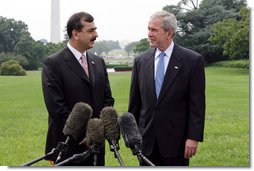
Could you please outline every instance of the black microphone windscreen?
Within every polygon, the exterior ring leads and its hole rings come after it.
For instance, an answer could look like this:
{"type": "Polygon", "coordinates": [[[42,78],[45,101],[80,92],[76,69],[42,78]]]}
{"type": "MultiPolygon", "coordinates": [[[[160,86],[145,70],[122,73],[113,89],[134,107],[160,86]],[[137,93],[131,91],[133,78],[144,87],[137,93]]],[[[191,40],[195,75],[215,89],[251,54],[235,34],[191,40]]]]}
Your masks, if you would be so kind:
{"type": "Polygon", "coordinates": [[[113,107],[104,107],[101,111],[100,115],[100,119],[103,121],[104,127],[104,133],[105,137],[109,142],[110,144],[113,141],[118,142],[118,141],[120,138],[120,131],[117,123],[118,115],[116,111],[113,107]]]}
{"type": "Polygon", "coordinates": [[[128,113],[123,113],[122,115],[118,117],[118,122],[120,129],[121,132],[126,146],[130,148],[139,147],[140,149],[142,142],[142,137],[138,128],[135,118],[132,114],[127,112],[128,113]]]}
{"type": "Polygon", "coordinates": [[[81,134],[85,132],[87,125],[88,121],[91,117],[93,112],[92,108],[87,104],[83,102],[79,102],[75,104],[66,122],[63,131],[64,135],[73,137],[76,141],[79,137],[80,139],[81,134]]]}
{"type": "Polygon", "coordinates": [[[84,143],[87,145],[87,146],[95,144],[103,144],[105,140],[104,133],[104,126],[102,120],[97,118],[93,118],[88,121],[88,123],[86,131],[86,136],[82,142],[79,144],[84,143]]]}

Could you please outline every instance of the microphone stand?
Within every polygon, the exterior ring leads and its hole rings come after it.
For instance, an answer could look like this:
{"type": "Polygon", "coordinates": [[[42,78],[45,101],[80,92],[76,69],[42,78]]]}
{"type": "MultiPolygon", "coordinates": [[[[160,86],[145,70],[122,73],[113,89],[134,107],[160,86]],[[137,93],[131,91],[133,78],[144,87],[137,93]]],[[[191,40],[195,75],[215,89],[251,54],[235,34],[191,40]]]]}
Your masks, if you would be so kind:
{"type": "Polygon", "coordinates": [[[29,166],[44,159],[60,152],[61,151],[62,151],[67,148],[67,144],[63,142],[59,142],[58,146],[57,147],[52,149],[51,152],[48,153],[38,158],[26,163],[20,166],[29,166]]]}
{"type": "Polygon", "coordinates": [[[141,152],[137,154],[138,159],[141,160],[145,161],[148,165],[152,166],[156,166],[149,160],[148,160],[141,152]]]}
{"type": "Polygon", "coordinates": [[[91,155],[92,150],[91,148],[89,149],[84,152],[79,154],[75,154],[71,157],[70,157],[67,159],[61,162],[56,164],[55,166],[62,166],[71,162],[76,161],[80,161],[84,159],[85,159],[91,155]]]}
{"type": "Polygon", "coordinates": [[[149,166],[155,166],[152,162],[143,155],[137,146],[138,145],[134,145],[134,148],[130,148],[132,149],[133,155],[137,155],[139,161],[143,161],[142,160],[146,162],[149,166]]]}
{"type": "Polygon", "coordinates": [[[79,154],[75,154],[71,157],[70,157],[67,159],[56,164],[55,166],[62,166],[67,164],[71,162],[76,162],[81,161],[88,158],[92,153],[94,158],[94,163],[93,161],[94,166],[97,166],[97,161],[98,157],[97,154],[99,154],[100,150],[99,149],[99,145],[93,144],[95,145],[90,146],[92,147],[90,148],[84,152],[79,154]]]}
{"type": "Polygon", "coordinates": [[[68,144],[70,140],[70,136],[68,136],[64,144],[66,144],[65,148],[61,149],[61,150],[55,162],[56,164],[60,161],[64,151],[65,152],[66,152],[68,147],[67,144],[68,144]]]}
{"type": "Polygon", "coordinates": [[[110,150],[114,152],[115,158],[117,158],[121,166],[125,166],[125,165],[119,153],[118,152],[118,151],[120,148],[117,142],[116,144],[115,141],[112,141],[110,145],[110,150]]]}
{"type": "Polygon", "coordinates": [[[100,152],[100,148],[98,144],[94,144],[94,146],[93,144],[91,150],[92,148],[93,159],[94,157],[94,163],[93,161],[94,166],[97,166],[98,155],[100,152]]]}

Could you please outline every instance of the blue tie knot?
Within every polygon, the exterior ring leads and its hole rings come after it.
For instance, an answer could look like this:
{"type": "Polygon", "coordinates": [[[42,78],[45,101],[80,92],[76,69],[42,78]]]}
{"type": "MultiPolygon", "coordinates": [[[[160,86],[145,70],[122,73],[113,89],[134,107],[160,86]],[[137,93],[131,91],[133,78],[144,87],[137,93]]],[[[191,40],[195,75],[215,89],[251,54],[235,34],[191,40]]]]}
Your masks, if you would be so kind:
{"type": "Polygon", "coordinates": [[[164,57],[166,54],[162,51],[159,56],[159,58],[164,58],[164,57]]]}

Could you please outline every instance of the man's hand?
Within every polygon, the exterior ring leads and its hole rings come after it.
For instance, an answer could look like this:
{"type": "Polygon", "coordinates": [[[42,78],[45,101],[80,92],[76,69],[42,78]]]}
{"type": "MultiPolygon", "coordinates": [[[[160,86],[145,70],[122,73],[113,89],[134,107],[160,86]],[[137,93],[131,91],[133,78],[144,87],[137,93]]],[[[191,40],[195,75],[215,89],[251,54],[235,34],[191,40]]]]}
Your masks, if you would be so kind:
{"type": "Polygon", "coordinates": [[[185,149],[184,158],[188,159],[195,155],[197,151],[198,143],[199,142],[191,139],[187,139],[185,145],[185,149]]]}

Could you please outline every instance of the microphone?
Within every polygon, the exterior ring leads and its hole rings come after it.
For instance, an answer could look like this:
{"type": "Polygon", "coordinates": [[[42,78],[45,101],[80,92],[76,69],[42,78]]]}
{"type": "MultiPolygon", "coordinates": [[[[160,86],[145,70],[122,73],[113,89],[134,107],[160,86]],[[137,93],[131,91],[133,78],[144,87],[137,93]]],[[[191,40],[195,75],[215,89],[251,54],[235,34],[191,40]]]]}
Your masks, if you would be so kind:
{"type": "Polygon", "coordinates": [[[74,138],[76,140],[80,137],[80,133],[86,129],[88,120],[91,118],[92,112],[93,112],[91,108],[88,104],[81,102],[75,104],[65,124],[63,131],[64,135],[68,136],[65,142],[59,142],[59,143],[56,148],[53,148],[52,151],[40,157],[33,160],[22,165],[20,166],[29,166],[48,157],[51,157],[59,153],[55,163],[58,163],[60,160],[63,153],[67,151],[68,146],[70,139],[70,137],[74,138]]]}
{"type": "Polygon", "coordinates": [[[74,138],[76,141],[79,137],[80,138],[81,133],[85,132],[87,125],[88,121],[91,117],[93,112],[92,108],[87,103],[81,102],[79,102],[75,104],[66,122],[64,127],[63,132],[65,136],[70,136],[74,138]]]}
{"type": "Polygon", "coordinates": [[[97,118],[93,118],[88,121],[88,125],[86,131],[86,137],[78,144],[85,144],[89,147],[90,147],[95,144],[99,145],[103,144],[105,140],[104,133],[104,127],[103,122],[102,120],[97,118]]]}
{"type": "Polygon", "coordinates": [[[104,107],[101,111],[100,115],[100,119],[103,121],[104,127],[104,135],[108,142],[109,142],[111,151],[114,151],[115,155],[115,156],[118,160],[121,166],[124,166],[124,163],[118,151],[120,149],[119,146],[118,142],[120,138],[120,131],[118,126],[117,121],[118,116],[116,110],[112,107],[104,107]]]}
{"type": "Polygon", "coordinates": [[[75,140],[78,140],[83,132],[85,132],[87,125],[88,121],[91,117],[93,112],[92,108],[87,103],[81,102],[79,102],[74,105],[74,106],[64,126],[63,132],[66,137],[67,135],[67,138],[65,142],[64,141],[65,147],[60,152],[57,158],[55,163],[58,163],[61,159],[63,152],[66,152],[67,148],[68,145],[71,137],[75,140]]]}
{"type": "Polygon", "coordinates": [[[73,161],[75,162],[83,160],[90,156],[92,154],[93,154],[94,160],[94,166],[97,166],[97,154],[99,154],[99,151],[101,145],[102,147],[105,141],[104,134],[104,128],[102,120],[97,118],[93,118],[88,121],[86,132],[86,137],[78,144],[85,144],[89,149],[79,154],[75,154],[71,157],[57,164],[56,166],[61,166],[73,161]]]}
{"type": "Polygon", "coordinates": [[[144,161],[149,165],[152,166],[156,166],[150,161],[141,153],[142,137],[138,128],[135,118],[132,114],[127,112],[128,113],[124,113],[119,117],[117,122],[118,122],[126,147],[130,148],[132,151],[133,155],[137,155],[139,161],[143,160],[144,161]]]}
{"type": "Polygon", "coordinates": [[[100,147],[103,146],[104,142],[105,142],[104,131],[104,127],[102,119],[94,118],[89,120],[86,132],[86,137],[79,143],[82,144],[82,143],[86,144],[86,146],[90,147],[92,153],[94,157],[94,166],[97,166],[97,158],[99,157],[96,155],[100,153],[100,147]]]}

